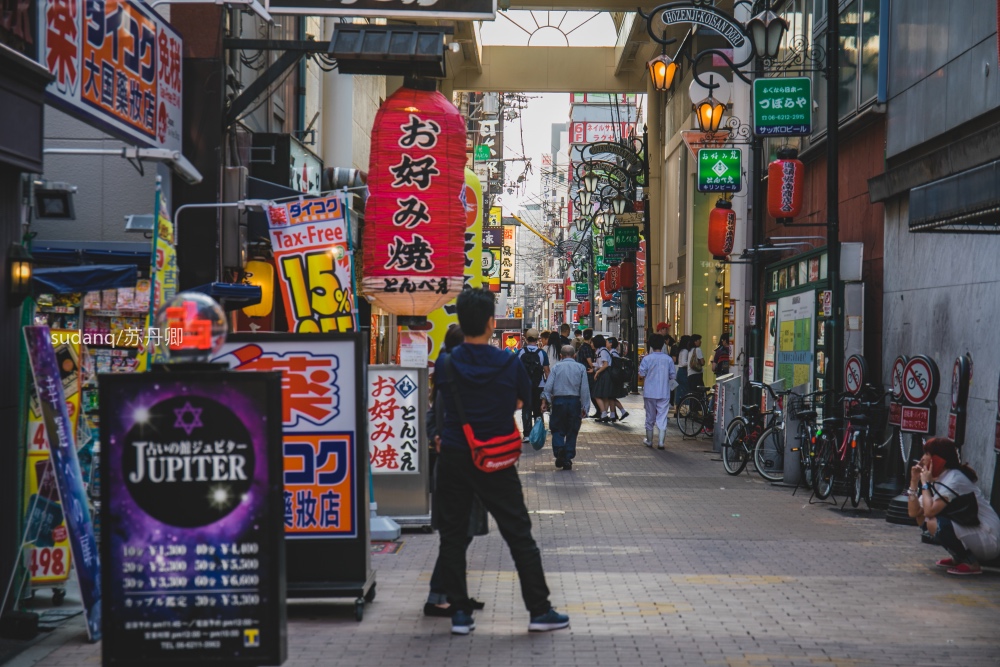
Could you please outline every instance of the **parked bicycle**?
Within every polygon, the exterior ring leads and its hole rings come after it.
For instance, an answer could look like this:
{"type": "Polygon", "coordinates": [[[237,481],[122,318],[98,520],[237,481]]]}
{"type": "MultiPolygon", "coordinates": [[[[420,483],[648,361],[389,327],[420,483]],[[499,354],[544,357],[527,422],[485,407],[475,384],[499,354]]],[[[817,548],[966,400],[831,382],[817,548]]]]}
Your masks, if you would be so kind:
{"type": "Polygon", "coordinates": [[[798,454],[799,467],[800,473],[799,478],[802,485],[809,489],[813,489],[813,473],[815,465],[815,447],[818,428],[817,420],[818,416],[817,405],[828,392],[824,391],[817,391],[803,395],[793,394],[789,399],[788,413],[798,422],[795,439],[795,445],[791,448],[792,452],[798,454]]]}
{"type": "Polygon", "coordinates": [[[874,494],[875,480],[875,447],[872,431],[873,426],[881,427],[882,402],[888,394],[867,386],[861,395],[875,396],[869,400],[850,394],[841,395],[838,401],[843,407],[844,416],[824,418],[822,429],[816,439],[813,480],[813,489],[817,498],[824,500],[831,495],[835,483],[839,478],[844,482],[852,507],[858,507],[862,499],[869,505],[874,494]]]}
{"type": "Polygon", "coordinates": [[[746,466],[749,461],[753,460],[758,473],[768,481],[780,481],[783,475],[784,457],[784,423],[782,409],[782,403],[785,397],[791,394],[791,390],[776,392],[767,384],[751,382],[750,386],[759,389],[766,390],[772,399],[774,409],[765,411],[757,404],[743,404],[741,415],[731,420],[727,427],[722,449],[722,458],[726,472],[731,475],[738,475],[746,466]]]}
{"type": "Polygon", "coordinates": [[[715,418],[714,410],[715,406],[715,389],[702,386],[694,386],[678,403],[676,409],[676,422],[679,429],[685,436],[694,437],[700,433],[704,433],[709,436],[713,434],[715,418]]]}

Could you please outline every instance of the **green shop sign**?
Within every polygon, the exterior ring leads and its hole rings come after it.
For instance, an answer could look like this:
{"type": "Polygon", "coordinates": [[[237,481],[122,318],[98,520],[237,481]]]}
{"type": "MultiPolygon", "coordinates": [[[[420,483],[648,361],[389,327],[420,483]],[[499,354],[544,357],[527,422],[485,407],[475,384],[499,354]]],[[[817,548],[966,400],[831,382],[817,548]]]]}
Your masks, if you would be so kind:
{"type": "Polygon", "coordinates": [[[699,192],[737,192],[741,191],[742,173],[742,152],[738,149],[698,149],[698,155],[697,188],[699,192]]]}
{"type": "Polygon", "coordinates": [[[604,273],[609,269],[608,265],[605,261],[603,256],[599,255],[595,257],[596,269],[599,273],[604,273]]]}
{"type": "Polygon", "coordinates": [[[636,226],[624,226],[615,228],[613,237],[616,250],[623,252],[637,252],[639,247],[639,228],[636,226]]]}
{"type": "Polygon", "coordinates": [[[608,235],[603,238],[603,257],[606,262],[617,261],[623,259],[626,251],[617,249],[614,236],[612,235],[608,235]]]}
{"type": "Polygon", "coordinates": [[[588,284],[587,282],[578,282],[574,284],[574,292],[577,300],[583,299],[588,297],[589,293],[588,284]]]}
{"type": "Polygon", "coordinates": [[[811,134],[812,106],[811,81],[808,77],[790,77],[788,78],[757,78],[753,83],[754,134],[758,136],[798,136],[811,134]]]}
{"type": "Polygon", "coordinates": [[[478,162],[487,161],[491,159],[491,151],[490,146],[481,144],[475,146],[474,153],[474,160],[478,162]]]}

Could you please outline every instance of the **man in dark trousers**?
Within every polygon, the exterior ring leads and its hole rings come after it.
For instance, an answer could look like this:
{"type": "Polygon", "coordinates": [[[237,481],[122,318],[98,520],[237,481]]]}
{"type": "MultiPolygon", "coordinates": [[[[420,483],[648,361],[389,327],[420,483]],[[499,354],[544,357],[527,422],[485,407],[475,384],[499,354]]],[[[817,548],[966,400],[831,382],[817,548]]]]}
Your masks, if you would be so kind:
{"type": "Polygon", "coordinates": [[[440,558],[443,564],[442,585],[455,610],[452,620],[452,634],[465,635],[475,629],[466,578],[466,538],[473,494],[478,496],[487,510],[495,519],[512,555],[520,580],[522,597],[529,614],[529,631],[547,631],[569,627],[569,617],[558,613],[551,605],[539,549],[531,534],[531,526],[516,466],[486,473],[476,467],[463,431],[455,401],[456,393],[476,439],[483,440],[510,435],[516,428],[512,413],[532,399],[532,393],[527,374],[516,358],[489,345],[495,327],[493,294],[485,289],[470,289],[460,293],[457,300],[458,319],[466,340],[443,360],[439,357],[435,370],[445,410],[438,467],[437,489],[440,513],[440,558]]]}
{"type": "Polygon", "coordinates": [[[575,456],[577,436],[581,426],[582,418],[586,416],[590,401],[589,384],[585,368],[574,359],[575,353],[572,345],[565,345],[560,352],[561,360],[554,365],[545,385],[542,402],[544,410],[546,405],[551,406],[552,411],[550,423],[552,434],[552,446],[556,467],[571,471],[575,456]]]}

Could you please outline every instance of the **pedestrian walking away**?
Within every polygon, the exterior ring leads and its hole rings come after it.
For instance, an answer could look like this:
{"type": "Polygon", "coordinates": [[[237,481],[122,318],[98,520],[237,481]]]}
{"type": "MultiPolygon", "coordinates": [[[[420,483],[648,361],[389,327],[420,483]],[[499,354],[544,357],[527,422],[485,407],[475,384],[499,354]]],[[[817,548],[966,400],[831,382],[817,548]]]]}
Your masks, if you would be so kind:
{"type": "Polygon", "coordinates": [[[725,375],[729,373],[731,355],[730,350],[730,337],[728,333],[723,333],[720,337],[719,344],[714,351],[711,363],[711,367],[712,371],[716,376],[725,375]]]}
{"type": "Polygon", "coordinates": [[[556,611],[551,605],[539,549],[532,535],[531,526],[516,465],[486,472],[475,465],[462,422],[473,432],[469,437],[481,441],[507,436],[515,427],[512,413],[532,400],[532,388],[523,364],[489,344],[495,327],[493,294],[484,288],[461,291],[457,299],[458,320],[467,339],[449,355],[442,355],[436,364],[436,373],[446,371],[437,381],[444,410],[437,484],[439,499],[440,558],[443,562],[443,588],[455,611],[452,617],[452,634],[466,635],[475,629],[472,604],[468,594],[466,574],[467,533],[473,495],[477,495],[495,521],[510,551],[519,577],[522,598],[529,614],[528,631],[547,631],[569,627],[569,617],[556,611]],[[460,396],[463,419],[459,417],[456,396],[460,396]]]}
{"type": "Polygon", "coordinates": [[[958,450],[954,442],[948,438],[934,437],[923,444],[923,455],[917,465],[912,468],[908,496],[908,513],[925,532],[931,542],[945,548],[951,557],[938,560],[936,565],[953,575],[977,575],[982,573],[980,562],[992,560],[1000,556],[1000,519],[975,483],[979,477],[970,466],[959,461],[958,450]]]}
{"type": "Polygon", "coordinates": [[[614,337],[610,337],[607,342],[608,349],[612,358],[612,365],[610,370],[613,386],[613,397],[610,403],[611,421],[624,420],[629,414],[619,399],[628,396],[627,383],[631,381],[633,367],[629,359],[622,353],[620,341],[614,337]],[[621,411],[620,418],[617,410],[621,411]]]}
{"type": "Polygon", "coordinates": [[[545,385],[542,398],[543,410],[551,405],[550,429],[552,433],[552,444],[556,467],[571,471],[576,452],[576,440],[583,419],[586,415],[590,400],[589,384],[585,367],[575,361],[575,351],[572,345],[565,345],[561,351],[561,360],[553,366],[545,385]]]}
{"type": "Polygon", "coordinates": [[[527,331],[525,336],[526,344],[518,353],[518,357],[524,367],[530,381],[532,390],[531,399],[522,409],[522,433],[523,441],[527,441],[532,428],[535,418],[542,418],[541,403],[541,394],[550,369],[549,358],[545,351],[537,345],[539,334],[537,329],[532,328],[527,331]]]}
{"type": "Polygon", "coordinates": [[[690,356],[691,344],[691,337],[688,335],[682,335],[678,343],[677,368],[677,374],[676,379],[678,384],[673,395],[673,404],[676,406],[680,400],[688,391],[687,376],[688,378],[688,361],[690,356]]]}
{"type": "Polygon", "coordinates": [[[650,352],[645,355],[640,364],[638,374],[644,378],[643,390],[644,404],[646,414],[645,427],[646,436],[643,443],[648,447],[653,447],[654,427],[659,430],[658,449],[663,450],[665,446],[666,431],[668,423],[668,410],[670,403],[671,383],[675,382],[676,370],[673,360],[664,350],[665,338],[660,334],[652,334],[648,341],[650,352]]]}
{"type": "Polygon", "coordinates": [[[576,361],[584,366],[587,373],[591,397],[591,401],[595,408],[595,413],[590,416],[596,419],[601,417],[601,408],[593,394],[595,369],[594,364],[596,352],[593,343],[593,329],[587,328],[583,330],[581,346],[577,349],[576,357],[576,361]]]}
{"type": "Polygon", "coordinates": [[[610,374],[612,359],[611,352],[606,348],[607,342],[603,335],[598,335],[593,338],[595,350],[594,371],[594,383],[592,391],[598,405],[600,414],[595,420],[599,423],[610,423],[611,419],[609,413],[612,401],[615,396],[614,384],[610,374]]]}

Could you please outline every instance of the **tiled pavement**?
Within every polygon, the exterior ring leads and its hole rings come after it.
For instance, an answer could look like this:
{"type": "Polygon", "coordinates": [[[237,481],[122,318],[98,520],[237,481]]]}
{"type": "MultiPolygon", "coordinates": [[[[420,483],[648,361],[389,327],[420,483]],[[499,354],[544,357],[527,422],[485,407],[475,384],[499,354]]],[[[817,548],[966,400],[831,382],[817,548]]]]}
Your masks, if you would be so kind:
{"type": "MultiPolygon", "coordinates": [[[[346,601],[289,603],[289,665],[366,665],[412,667],[427,665],[601,665],[699,665],[727,667],[945,665],[968,667],[1000,666],[1000,573],[958,579],[932,567],[942,551],[920,543],[918,530],[806,503],[807,496],[766,484],[754,473],[729,478],[714,458],[707,440],[682,440],[674,427],[664,452],[643,447],[641,401],[627,399],[631,415],[623,425],[585,424],[576,465],[572,471],[555,471],[549,447],[537,453],[528,448],[519,467],[555,605],[571,616],[571,630],[530,635],[512,563],[494,524],[490,536],[475,539],[469,553],[470,593],[488,604],[470,637],[452,637],[448,620],[424,618],[420,613],[437,550],[437,536],[404,532],[404,547],[395,555],[374,556],[379,594],[360,624],[353,621],[353,606],[346,601]]],[[[14,666],[99,664],[99,647],[84,643],[80,626],[70,626],[8,664],[14,666]]]]}

